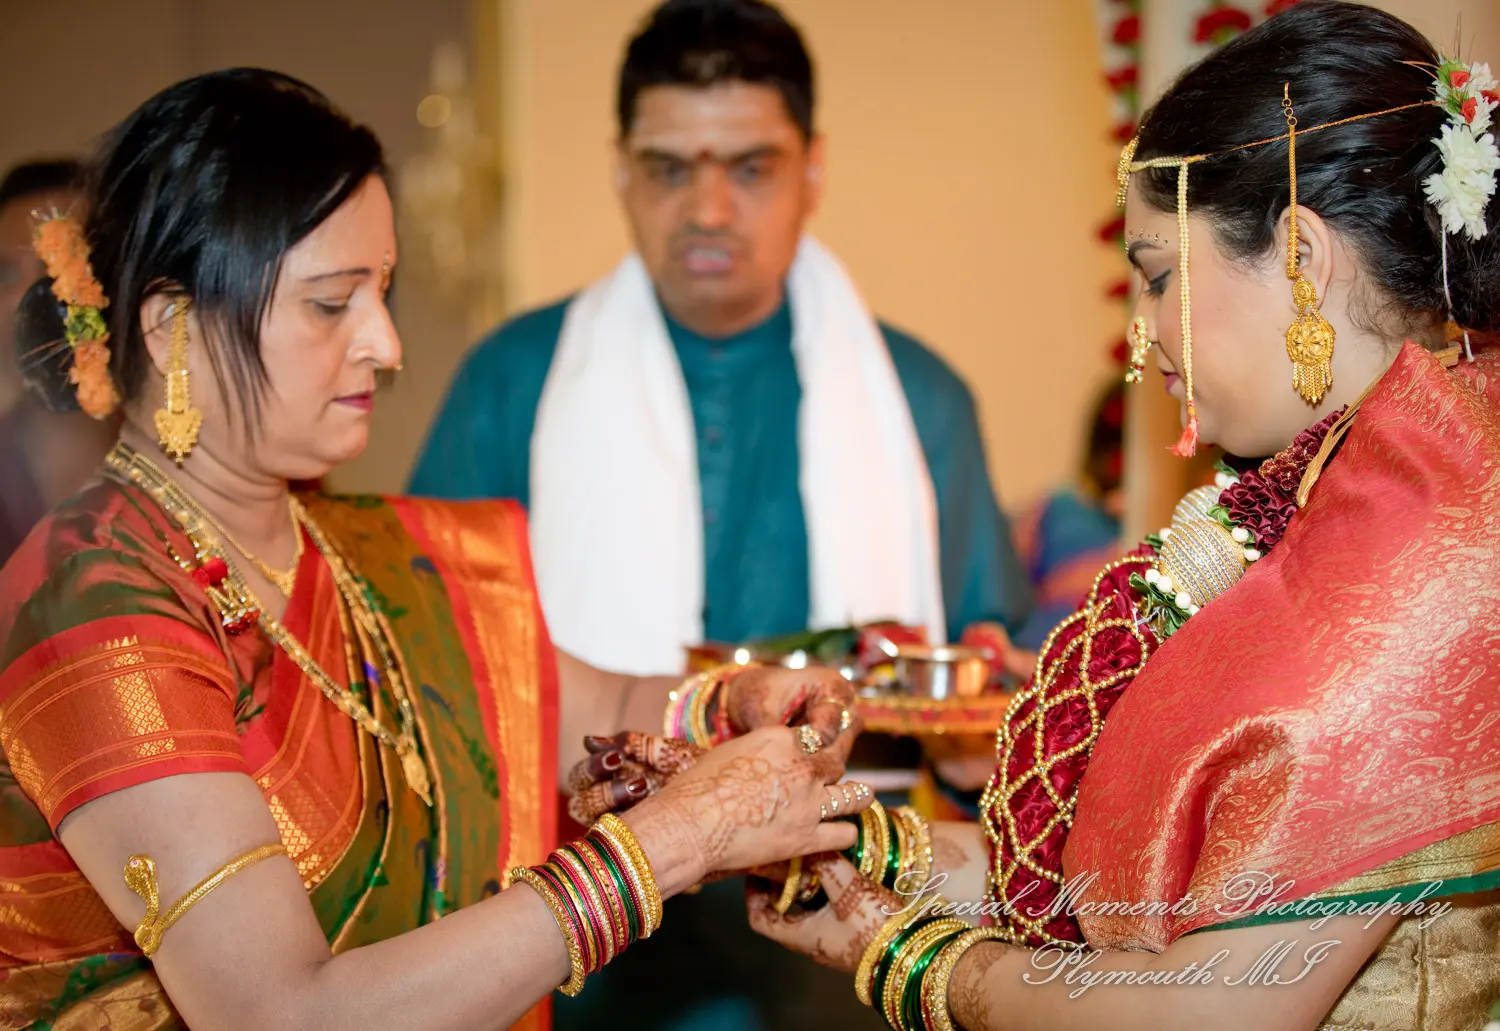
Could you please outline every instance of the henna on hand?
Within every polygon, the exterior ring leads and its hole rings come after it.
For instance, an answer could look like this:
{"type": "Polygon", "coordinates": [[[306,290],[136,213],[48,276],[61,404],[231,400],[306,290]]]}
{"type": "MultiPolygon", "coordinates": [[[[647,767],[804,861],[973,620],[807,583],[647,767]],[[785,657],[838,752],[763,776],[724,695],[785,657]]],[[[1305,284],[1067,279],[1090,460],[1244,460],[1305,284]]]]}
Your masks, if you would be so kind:
{"type": "Polygon", "coordinates": [[[966,1028],[989,1027],[992,1008],[989,994],[986,988],[992,968],[1003,960],[1009,947],[996,942],[981,942],[969,950],[958,964],[949,983],[948,1001],[950,1013],[955,1023],[966,1028]]]}

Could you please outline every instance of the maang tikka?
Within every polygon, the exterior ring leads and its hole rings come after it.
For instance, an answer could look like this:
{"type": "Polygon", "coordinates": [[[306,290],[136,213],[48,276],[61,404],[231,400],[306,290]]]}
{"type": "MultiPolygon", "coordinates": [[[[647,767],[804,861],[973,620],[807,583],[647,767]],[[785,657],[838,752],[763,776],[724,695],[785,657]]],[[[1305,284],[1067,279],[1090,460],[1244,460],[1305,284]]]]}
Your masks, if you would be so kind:
{"type": "Polygon", "coordinates": [[[154,421],[161,447],[165,454],[180,466],[196,444],[202,421],[202,412],[191,405],[187,350],[188,336],[187,316],[191,301],[179,297],[173,302],[171,335],[166,372],[166,407],[155,412],[154,421]]]}
{"type": "Polygon", "coordinates": [[[1293,300],[1299,314],[1286,333],[1287,353],[1293,364],[1293,387],[1308,404],[1317,406],[1332,383],[1331,360],[1336,336],[1334,328],[1320,313],[1317,290],[1300,268],[1299,239],[1297,218],[1296,119],[1287,84],[1284,88],[1283,106],[1288,126],[1289,170],[1290,184],[1287,274],[1293,285],[1293,300]]]}

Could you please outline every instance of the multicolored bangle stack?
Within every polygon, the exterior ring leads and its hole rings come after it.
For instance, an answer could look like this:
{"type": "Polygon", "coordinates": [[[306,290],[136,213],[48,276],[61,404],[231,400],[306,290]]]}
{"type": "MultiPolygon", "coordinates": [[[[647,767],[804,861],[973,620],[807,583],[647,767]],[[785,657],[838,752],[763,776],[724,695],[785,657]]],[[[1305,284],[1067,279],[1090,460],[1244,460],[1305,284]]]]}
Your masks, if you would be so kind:
{"type": "Polygon", "coordinates": [[[856,845],[843,853],[865,878],[900,893],[913,894],[925,887],[933,866],[931,835],[928,822],[909,805],[888,811],[877,801],[859,815],[856,845]]]}
{"type": "Polygon", "coordinates": [[[669,695],[669,702],[664,715],[664,734],[668,737],[683,739],[704,747],[711,747],[727,740],[734,735],[723,705],[716,705],[720,689],[742,671],[752,667],[738,664],[723,664],[693,676],[669,695]]]}
{"type": "Polygon", "coordinates": [[[974,928],[956,917],[924,916],[932,906],[914,906],[892,918],[877,934],[864,953],[856,974],[855,989],[860,1001],[877,1009],[890,1027],[896,1031],[955,1031],[948,1007],[948,987],[958,963],[969,948],[984,940],[1004,940],[1006,932],[998,927],[974,928]]]}
{"type": "Polygon", "coordinates": [[[511,870],[511,881],[529,884],[547,904],[567,943],[571,968],[569,980],[559,988],[565,995],[575,996],[581,992],[586,977],[614,959],[636,940],[649,937],[662,923],[662,901],[649,860],[629,827],[612,813],[601,818],[585,837],[555,850],[540,866],[511,870]]]}

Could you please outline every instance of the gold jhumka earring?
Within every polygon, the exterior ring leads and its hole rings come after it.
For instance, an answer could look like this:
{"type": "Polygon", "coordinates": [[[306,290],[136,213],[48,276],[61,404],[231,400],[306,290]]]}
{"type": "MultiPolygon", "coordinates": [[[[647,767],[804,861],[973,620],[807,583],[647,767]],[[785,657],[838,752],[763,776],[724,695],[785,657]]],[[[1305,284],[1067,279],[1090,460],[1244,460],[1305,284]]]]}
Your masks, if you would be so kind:
{"type": "MultiPolygon", "coordinates": [[[[1140,137],[1131,140],[1121,152],[1117,174],[1117,204],[1124,206],[1132,174],[1147,170],[1175,168],[1177,172],[1177,207],[1181,325],[1181,367],[1188,417],[1182,436],[1171,450],[1182,458],[1195,455],[1198,433],[1192,362],[1192,339],[1188,207],[1189,170],[1191,165],[1234,152],[1286,140],[1294,146],[1295,121],[1292,116],[1288,82],[1284,90],[1284,107],[1288,116],[1289,133],[1243,144],[1213,153],[1134,160],[1140,137]]],[[[1332,377],[1326,366],[1332,352],[1333,330],[1316,309],[1318,301],[1313,285],[1298,271],[1295,231],[1295,159],[1293,155],[1293,233],[1287,273],[1294,283],[1294,298],[1302,312],[1288,333],[1288,351],[1295,365],[1294,384],[1305,398],[1302,386],[1322,382],[1315,395],[1320,401],[1332,377]],[[1326,326],[1326,344],[1320,334],[1326,326]],[[1301,350],[1304,336],[1309,348],[1301,350]],[[1294,350],[1294,338],[1299,349],[1294,350]]],[[[1413,103],[1324,123],[1301,131],[1305,134],[1424,106],[1438,105],[1438,100],[1413,103]]]]}
{"type": "Polygon", "coordinates": [[[187,316],[191,301],[180,297],[173,303],[171,335],[166,374],[166,407],[155,412],[154,421],[162,451],[180,466],[196,444],[202,421],[202,412],[191,405],[190,387],[187,354],[187,316]]]}
{"type": "Polygon", "coordinates": [[[1138,383],[1142,381],[1147,354],[1155,342],[1149,339],[1145,318],[1137,316],[1131,325],[1129,367],[1124,378],[1126,384],[1138,383]]]}
{"type": "Polygon", "coordinates": [[[1287,275],[1292,282],[1293,298],[1299,314],[1286,333],[1287,353],[1293,364],[1293,387],[1308,404],[1315,406],[1320,403],[1332,382],[1331,363],[1336,334],[1333,326],[1321,315],[1316,287],[1300,270],[1299,239],[1297,217],[1296,119],[1287,84],[1284,90],[1283,106],[1288,126],[1289,171],[1290,185],[1287,275]]]}

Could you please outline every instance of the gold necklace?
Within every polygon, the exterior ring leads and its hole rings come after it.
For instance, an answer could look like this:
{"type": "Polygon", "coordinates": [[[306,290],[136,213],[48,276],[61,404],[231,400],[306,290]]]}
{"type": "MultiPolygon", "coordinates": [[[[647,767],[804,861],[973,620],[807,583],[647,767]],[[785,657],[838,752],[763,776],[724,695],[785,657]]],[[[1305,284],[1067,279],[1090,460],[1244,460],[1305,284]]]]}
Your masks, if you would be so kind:
{"type": "Polygon", "coordinates": [[[353,691],[338,684],[281,622],[264,611],[213,531],[224,532],[203,506],[148,458],[121,441],[106,456],[106,466],[120,478],[147,492],[192,542],[195,553],[192,561],[179,556],[163,536],[170,557],[203,587],[226,629],[234,633],[256,623],[317,685],[326,698],[358,726],[396,754],[409,787],[431,806],[430,772],[418,749],[415,715],[395,651],[389,625],[339,555],[295,499],[291,500],[293,519],[306,530],[332,571],[341,602],[374,646],[382,670],[370,669],[376,680],[384,679],[396,701],[400,728],[394,731],[384,726],[353,691]]]}
{"type": "Polygon", "coordinates": [[[290,599],[295,587],[296,575],[304,554],[305,547],[302,530],[303,523],[299,519],[299,507],[294,498],[288,495],[288,506],[295,537],[295,551],[291,567],[286,571],[277,570],[245,548],[211,512],[202,508],[202,513],[224,539],[236,550],[251,562],[262,575],[274,585],[285,598],[290,599]]]}

